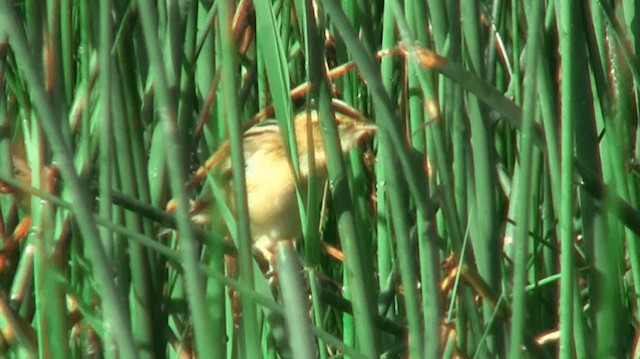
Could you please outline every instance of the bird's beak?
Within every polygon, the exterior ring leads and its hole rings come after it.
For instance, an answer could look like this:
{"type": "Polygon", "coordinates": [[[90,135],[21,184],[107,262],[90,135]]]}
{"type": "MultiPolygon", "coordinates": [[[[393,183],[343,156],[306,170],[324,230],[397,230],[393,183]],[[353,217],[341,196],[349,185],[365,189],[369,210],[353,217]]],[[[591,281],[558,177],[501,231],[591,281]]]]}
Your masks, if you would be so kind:
{"type": "Polygon", "coordinates": [[[373,124],[362,122],[355,123],[351,123],[338,126],[345,126],[340,129],[340,138],[343,151],[347,151],[356,146],[361,142],[369,139],[373,137],[377,131],[377,127],[373,124]]]}

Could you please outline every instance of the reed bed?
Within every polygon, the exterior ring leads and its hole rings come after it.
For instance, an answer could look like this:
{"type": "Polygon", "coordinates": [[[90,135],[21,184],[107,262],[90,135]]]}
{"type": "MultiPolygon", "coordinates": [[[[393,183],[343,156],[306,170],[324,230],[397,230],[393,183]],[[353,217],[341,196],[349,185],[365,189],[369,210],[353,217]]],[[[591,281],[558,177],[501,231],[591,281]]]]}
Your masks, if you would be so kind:
{"type": "MultiPolygon", "coordinates": [[[[634,1],[459,1],[425,0],[349,1],[327,0],[71,1],[0,1],[0,357],[85,358],[333,358],[638,357],[640,190],[638,159],[640,5],[634,1]],[[253,259],[247,211],[219,208],[208,215],[233,224],[228,230],[191,223],[188,203],[206,188],[217,188],[210,175],[191,183],[197,169],[228,140],[235,173],[243,173],[242,129],[263,118],[276,118],[287,143],[291,143],[294,114],[312,108],[320,113],[325,143],[338,143],[332,121],[335,107],[349,108],[378,127],[375,137],[343,158],[338,148],[327,148],[329,181],[322,197],[311,194],[302,210],[304,238],[277,245],[278,280],[271,284],[253,259]],[[163,210],[171,198],[178,204],[174,213],[163,210]],[[237,259],[237,274],[224,264],[237,259]]],[[[242,204],[247,194],[240,190],[235,199],[242,204]]]]}

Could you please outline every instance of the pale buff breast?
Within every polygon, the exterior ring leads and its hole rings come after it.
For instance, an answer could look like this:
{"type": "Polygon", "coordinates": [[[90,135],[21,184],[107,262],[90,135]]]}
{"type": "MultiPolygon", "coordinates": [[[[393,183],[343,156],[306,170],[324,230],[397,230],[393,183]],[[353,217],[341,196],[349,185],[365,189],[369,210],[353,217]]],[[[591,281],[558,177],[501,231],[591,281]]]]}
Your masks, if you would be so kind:
{"type": "Polygon", "coordinates": [[[274,240],[298,238],[301,234],[301,229],[294,175],[287,161],[263,161],[259,162],[250,160],[246,162],[247,177],[248,206],[251,219],[251,227],[253,239],[266,236],[274,240]],[[259,177],[254,173],[260,173],[259,177]]]}

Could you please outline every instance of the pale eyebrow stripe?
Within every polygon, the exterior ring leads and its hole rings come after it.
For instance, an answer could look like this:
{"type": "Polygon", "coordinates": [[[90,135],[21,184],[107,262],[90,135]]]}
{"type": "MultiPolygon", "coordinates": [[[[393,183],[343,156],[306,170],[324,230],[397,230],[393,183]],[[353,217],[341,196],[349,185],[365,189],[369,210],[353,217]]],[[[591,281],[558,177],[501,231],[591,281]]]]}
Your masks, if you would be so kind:
{"type": "Polygon", "coordinates": [[[245,132],[243,137],[251,137],[258,136],[265,133],[270,133],[270,132],[274,133],[278,133],[280,132],[276,125],[276,127],[267,126],[265,126],[261,128],[252,128],[245,132]]]}

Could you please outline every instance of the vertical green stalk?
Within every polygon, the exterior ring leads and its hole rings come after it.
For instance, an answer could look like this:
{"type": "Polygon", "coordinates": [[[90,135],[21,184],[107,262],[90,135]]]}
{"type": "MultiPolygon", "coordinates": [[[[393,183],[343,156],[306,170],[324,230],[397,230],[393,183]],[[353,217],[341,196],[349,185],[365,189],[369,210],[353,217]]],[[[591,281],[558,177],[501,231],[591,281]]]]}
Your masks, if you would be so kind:
{"type": "MultiPolygon", "coordinates": [[[[231,147],[231,160],[233,164],[233,179],[236,208],[238,221],[236,226],[238,248],[240,280],[250,288],[254,287],[253,271],[252,242],[249,227],[249,216],[247,204],[247,199],[242,131],[240,124],[237,99],[237,89],[235,72],[236,66],[236,50],[231,29],[232,9],[232,2],[228,0],[222,0],[219,9],[220,34],[222,54],[221,61],[224,67],[222,74],[221,83],[223,104],[229,130],[229,139],[231,147]]],[[[256,358],[260,356],[259,343],[260,339],[256,305],[250,296],[242,296],[241,301],[243,310],[242,323],[243,355],[248,358],[256,358]]]]}
{"type": "Polygon", "coordinates": [[[339,143],[337,130],[334,120],[334,116],[330,107],[330,99],[328,87],[326,82],[319,82],[319,112],[322,123],[323,133],[323,139],[328,165],[329,186],[333,196],[341,242],[345,255],[345,270],[348,274],[351,289],[356,330],[356,336],[360,349],[369,357],[378,357],[377,344],[378,335],[373,320],[375,310],[366,283],[374,283],[366,279],[364,274],[362,253],[358,248],[358,233],[356,228],[352,202],[346,178],[346,172],[339,143]]]}
{"type": "MultiPolygon", "coordinates": [[[[7,72],[7,57],[6,59],[7,49],[0,51],[0,173],[7,176],[12,172],[10,145],[10,129],[12,128],[10,120],[10,115],[7,100],[9,96],[6,90],[8,85],[5,77],[7,72]]],[[[8,202],[15,202],[18,196],[13,196],[9,197],[0,198],[0,210],[4,211],[8,202]]],[[[5,231],[6,223],[0,223],[5,231]]],[[[2,212],[2,217],[7,216],[2,212]]],[[[4,284],[4,280],[0,283],[4,284]]]]}
{"type": "MultiPolygon", "coordinates": [[[[206,296],[208,301],[208,307],[212,323],[210,336],[214,341],[214,358],[219,359],[226,358],[228,353],[233,346],[234,338],[231,330],[227,331],[227,326],[231,321],[231,316],[226,309],[227,299],[227,292],[223,283],[216,278],[222,276],[225,270],[224,249],[223,242],[224,234],[222,229],[213,225],[209,232],[212,239],[208,246],[208,258],[209,264],[206,296]]],[[[193,63],[194,89],[196,93],[200,93],[203,97],[211,91],[211,87],[215,85],[216,71],[215,32],[211,29],[214,25],[212,19],[218,8],[218,2],[213,3],[208,10],[205,3],[197,2],[198,12],[196,21],[198,33],[198,46],[199,52],[194,53],[193,63]],[[206,30],[210,30],[205,38],[204,35],[206,30]]],[[[215,121],[216,104],[211,104],[208,126],[216,127],[215,121]]],[[[210,148],[217,146],[220,139],[216,138],[208,141],[206,134],[203,138],[210,148]]],[[[219,215],[214,209],[211,215],[219,215]]]]}
{"type": "Polygon", "coordinates": [[[515,213],[516,229],[514,241],[514,264],[513,295],[510,346],[510,357],[521,357],[521,350],[527,317],[525,310],[525,302],[527,278],[528,247],[530,226],[529,227],[532,193],[531,194],[533,154],[533,128],[537,110],[537,86],[536,88],[538,52],[536,50],[541,36],[542,8],[540,1],[533,1],[527,8],[528,17],[527,60],[531,70],[526,74],[524,84],[523,117],[519,149],[520,159],[517,186],[515,192],[516,200],[510,203],[517,205],[515,213]]]}
{"type": "MultiPolygon", "coordinates": [[[[486,112],[481,107],[478,99],[474,97],[467,97],[467,106],[471,139],[474,189],[470,195],[475,196],[474,218],[470,231],[479,274],[483,277],[491,289],[496,293],[500,293],[500,257],[494,255],[502,248],[497,235],[497,225],[496,180],[493,138],[486,112]]],[[[469,46],[466,63],[478,77],[483,77],[484,68],[482,58],[483,51],[481,47],[485,42],[479,21],[479,7],[477,2],[472,2],[466,6],[461,6],[461,15],[463,42],[469,46]]],[[[503,345],[497,330],[494,335],[490,335],[487,339],[489,350],[494,354],[501,353],[503,345]]],[[[493,308],[485,301],[483,305],[483,318],[486,324],[493,314],[493,308]]]]}
{"type": "Polygon", "coordinates": [[[443,0],[427,0],[426,3],[429,9],[429,16],[430,24],[434,27],[432,29],[435,48],[436,53],[444,54],[445,50],[445,44],[448,36],[450,35],[449,30],[452,25],[448,23],[450,18],[447,11],[446,2],[443,0]]]}
{"type": "Polygon", "coordinates": [[[176,112],[175,103],[169,91],[163,58],[161,54],[159,42],[157,36],[156,13],[149,0],[139,0],[139,5],[144,38],[151,63],[151,74],[154,80],[154,86],[158,102],[158,107],[164,132],[165,144],[170,185],[177,202],[176,216],[181,242],[181,251],[188,302],[193,320],[194,331],[197,352],[200,357],[213,357],[213,344],[208,337],[211,323],[208,314],[202,275],[198,268],[199,260],[198,246],[195,240],[188,213],[188,205],[184,183],[186,183],[186,173],[183,165],[185,156],[181,145],[176,120],[176,112]]]}
{"type": "MultiPolygon", "coordinates": [[[[451,124],[449,128],[451,138],[452,154],[452,177],[454,182],[453,187],[454,196],[456,207],[458,211],[457,216],[458,222],[462,228],[468,228],[468,217],[467,212],[468,204],[467,200],[468,196],[467,189],[467,174],[469,157],[468,126],[463,115],[464,108],[462,88],[452,81],[445,82],[445,89],[443,101],[449,104],[445,109],[445,121],[451,124]]],[[[449,51],[449,57],[450,61],[460,61],[461,51],[461,39],[460,26],[452,24],[450,27],[451,31],[449,36],[452,44],[449,51]]],[[[459,9],[454,6],[450,13],[451,18],[455,19],[459,19],[459,9]]]]}
{"type": "MultiPolygon", "coordinates": [[[[100,129],[99,176],[99,194],[100,198],[99,209],[100,216],[111,221],[112,200],[111,195],[112,162],[111,161],[113,152],[112,113],[111,109],[112,103],[111,73],[112,67],[110,52],[111,46],[111,1],[105,0],[100,3],[100,40],[98,45],[100,74],[100,88],[102,109],[101,120],[99,123],[100,129]]],[[[108,228],[103,227],[101,230],[101,240],[106,253],[109,258],[113,258],[113,238],[111,232],[108,228]]]]}
{"type": "Polygon", "coordinates": [[[569,1],[562,1],[558,6],[558,27],[560,35],[559,40],[561,59],[561,74],[562,78],[561,87],[561,150],[560,187],[561,191],[560,210],[558,221],[560,240],[560,268],[561,272],[560,289],[560,335],[559,358],[573,358],[573,302],[574,276],[573,253],[574,230],[573,226],[574,206],[574,190],[573,186],[574,172],[574,136],[575,124],[578,119],[576,111],[580,105],[573,95],[580,85],[581,78],[573,61],[581,54],[577,39],[579,30],[576,13],[580,8],[581,4],[569,1]]]}
{"type": "MultiPolygon", "coordinates": [[[[559,199],[560,194],[559,185],[560,158],[558,145],[557,112],[557,105],[555,95],[552,86],[552,81],[547,56],[541,56],[537,62],[539,67],[537,71],[538,77],[537,81],[540,105],[540,112],[546,139],[546,157],[552,200],[552,204],[554,211],[558,212],[560,200],[559,199]]],[[[540,43],[545,44],[544,37],[540,43]]]]}
{"type": "MultiPolygon", "coordinates": [[[[62,271],[54,255],[56,243],[55,232],[57,225],[55,218],[55,207],[49,202],[42,201],[35,196],[31,196],[31,214],[32,218],[30,232],[27,239],[28,247],[33,250],[33,265],[32,272],[24,272],[33,276],[33,292],[36,298],[42,298],[35,305],[35,316],[34,323],[37,335],[37,346],[40,357],[48,358],[68,355],[67,334],[68,323],[65,311],[64,290],[60,282],[54,279],[62,271]]],[[[48,159],[44,136],[40,123],[33,119],[23,122],[24,143],[31,174],[23,180],[30,181],[32,186],[39,188],[48,188],[50,182],[45,165],[48,159]]],[[[33,31],[42,32],[45,36],[46,44],[42,45],[38,44],[38,48],[45,49],[46,59],[52,65],[59,61],[59,54],[57,50],[60,44],[60,37],[48,32],[57,30],[56,23],[57,9],[45,11],[41,9],[54,23],[53,25],[48,21],[34,25],[33,31]]],[[[53,80],[60,74],[57,67],[51,66],[48,73],[53,80]]],[[[52,104],[58,108],[64,108],[62,97],[56,97],[52,104]]],[[[30,264],[28,250],[24,250],[21,260],[26,264],[30,264]]],[[[25,109],[25,116],[38,116],[30,110],[25,109]]],[[[56,85],[60,85],[60,80],[55,83],[50,83],[49,91],[53,90],[56,85]]],[[[31,281],[30,277],[26,276],[19,279],[31,281]]],[[[26,309],[30,306],[23,305],[21,309],[26,309]]],[[[19,125],[19,121],[15,121],[15,125],[19,125]]],[[[53,94],[48,92],[51,99],[53,94]]]]}
{"type": "Polygon", "coordinates": [[[464,5],[468,5],[460,7],[461,12],[460,14],[461,18],[462,32],[465,42],[469,46],[467,57],[471,71],[477,74],[481,79],[484,69],[482,58],[483,51],[482,46],[484,43],[484,39],[480,37],[483,35],[482,28],[479,23],[480,20],[479,15],[480,13],[478,1],[471,1],[464,5]]]}
{"type": "MultiPolygon", "coordinates": [[[[414,349],[423,351],[423,356],[429,357],[438,356],[440,352],[439,341],[431,334],[439,332],[440,306],[437,299],[439,276],[439,250],[436,245],[437,236],[434,209],[427,205],[422,204],[416,199],[418,219],[416,225],[418,233],[421,272],[422,294],[422,306],[424,318],[424,324],[422,329],[425,343],[423,348],[418,347],[414,349]]],[[[444,147],[444,135],[440,120],[440,109],[436,108],[429,111],[429,120],[435,121],[426,131],[429,141],[429,158],[436,167],[447,162],[444,147]]],[[[454,251],[458,248],[462,237],[455,219],[455,204],[448,188],[451,184],[448,167],[443,165],[439,176],[444,188],[442,202],[444,216],[448,229],[451,233],[454,251]]],[[[428,109],[437,104],[431,77],[419,68],[414,58],[410,55],[408,67],[410,76],[417,76],[428,109]]],[[[414,44],[414,37],[397,1],[392,3],[396,21],[405,44],[414,44]]],[[[405,258],[406,263],[402,263],[400,268],[405,288],[410,285],[412,278],[410,269],[402,266],[410,263],[410,247],[402,247],[401,241],[403,237],[398,231],[399,258],[405,258]],[[400,255],[401,250],[408,251],[400,255]]],[[[412,313],[412,299],[406,298],[411,295],[408,292],[405,296],[409,318],[419,315],[412,313]]],[[[424,158],[421,158],[420,175],[419,180],[423,181],[428,165],[424,158]]],[[[428,182],[424,178],[423,189],[429,191],[428,182]]],[[[405,172],[409,184],[414,176],[405,172]]],[[[422,38],[422,43],[426,42],[426,38],[422,38]]],[[[396,187],[400,184],[395,182],[396,187]]]]}
{"type": "MultiPolygon", "coordinates": [[[[580,296],[575,295],[573,296],[574,308],[574,324],[575,355],[575,358],[581,359],[590,357],[589,345],[588,341],[590,337],[586,331],[587,327],[585,317],[578,314],[582,312],[582,305],[580,296]]],[[[577,294],[579,290],[578,283],[574,281],[574,290],[577,294]]]]}
{"type": "Polygon", "coordinates": [[[520,31],[519,27],[521,23],[518,19],[520,7],[525,6],[525,4],[517,2],[512,2],[511,7],[512,41],[513,50],[512,53],[512,83],[517,84],[513,87],[514,101],[519,104],[522,103],[522,96],[519,85],[521,82],[520,59],[521,54],[520,51],[521,48],[520,43],[520,31]]]}
{"type": "MultiPolygon", "coordinates": [[[[381,290],[386,287],[389,276],[392,275],[392,266],[395,257],[393,249],[392,234],[390,222],[390,215],[388,205],[388,184],[386,175],[387,171],[386,166],[392,162],[388,159],[391,155],[391,148],[384,146],[378,146],[377,159],[375,167],[376,179],[377,215],[376,222],[377,246],[377,261],[378,281],[379,289],[381,290]]],[[[395,34],[394,15],[389,1],[384,4],[382,48],[387,49],[392,48],[395,44],[395,34]]],[[[381,60],[380,71],[385,91],[392,97],[394,93],[392,79],[396,65],[393,57],[387,56],[381,60]]],[[[386,315],[392,318],[395,314],[393,308],[386,315]]]]}
{"type": "Polygon", "coordinates": [[[280,290],[283,304],[287,309],[284,314],[285,319],[289,335],[289,341],[293,357],[298,358],[305,358],[312,359],[317,358],[318,353],[314,338],[311,329],[311,322],[308,314],[311,307],[309,301],[305,283],[302,276],[302,272],[298,254],[294,250],[292,242],[281,241],[277,245],[276,252],[278,267],[278,274],[280,290]]]}
{"type": "MultiPolygon", "coordinates": [[[[430,352],[426,351],[426,344],[434,338],[433,332],[427,332],[432,323],[425,320],[425,326],[420,326],[423,319],[423,313],[429,313],[428,300],[424,300],[421,311],[418,291],[416,286],[417,278],[414,268],[415,264],[414,260],[415,254],[409,241],[410,235],[407,210],[403,210],[408,206],[406,196],[401,190],[405,186],[393,166],[386,165],[388,171],[386,175],[389,186],[389,202],[397,244],[397,255],[404,291],[404,300],[406,309],[409,333],[409,356],[414,357],[430,357],[434,354],[438,354],[438,347],[429,346],[430,352]]],[[[430,228],[431,222],[417,224],[420,237],[424,236],[430,228]]],[[[420,279],[429,279],[429,267],[422,269],[426,274],[420,279]]],[[[389,146],[388,139],[383,138],[380,142],[381,146],[389,146]]],[[[429,289],[426,285],[423,294],[429,295],[429,289]]],[[[427,266],[435,263],[427,261],[427,266]]],[[[391,163],[393,158],[389,158],[391,163]]],[[[424,253],[419,253],[424,257],[424,253]]]]}
{"type": "MultiPolygon", "coordinates": [[[[415,265],[411,245],[405,238],[409,238],[409,225],[407,219],[409,215],[406,194],[397,189],[405,187],[393,167],[389,166],[390,171],[386,174],[389,180],[389,195],[392,213],[392,217],[397,240],[397,251],[401,274],[404,285],[406,306],[409,330],[409,341],[415,344],[409,347],[410,357],[417,357],[425,354],[423,345],[431,335],[428,331],[428,322],[422,320],[421,312],[426,313],[428,309],[428,300],[423,300],[421,310],[418,302],[419,296],[415,286],[411,285],[418,278],[413,269],[415,265]],[[425,327],[420,326],[421,322],[425,323],[425,327]]],[[[425,115],[423,101],[437,106],[430,83],[421,89],[419,79],[419,68],[409,65],[407,69],[406,89],[407,115],[410,145],[424,155],[427,151],[427,147],[424,123],[428,120],[425,115]]],[[[405,6],[405,15],[407,19],[408,30],[418,34],[417,42],[423,46],[427,45],[426,33],[418,30],[425,27],[424,17],[417,15],[425,13],[425,9],[421,1],[406,1],[405,6]]],[[[431,265],[425,252],[426,239],[421,236],[426,233],[425,222],[417,222],[419,259],[422,267],[431,265]]],[[[427,283],[429,271],[425,269],[420,271],[420,282],[427,283]]],[[[428,286],[422,286],[422,299],[428,299],[428,286]]],[[[383,147],[389,146],[388,139],[384,138],[380,141],[383,147]]]]}
{"type": "Polygon", "coordinates": [[[18,17],[8,0],[1,0],[0,5],[0,24],[9,36],[9,40],[21,72],[24,76],[44,131],[58,162],[62,177],[70,193],[77,222],[81,232],[85,239],[85,245],[94,267],[95,282],[103,301],[104,319],[110,323],[123,356],[133,358],[137,357],[129,323],[115,285],[112,272],[103,248],[99,241],[94,240],[100,236],[92,217],[86,189],[80,183],[72,162],[73,156],[58,126],[61,121],[50,98],[46,94],[43,87],[42,72],[38,73],[36,63],[27,48],[28,43],[23,29],[16,21],[18,17]]]}
{"type": "MultiPolygon", "coordinates": [[[[319,112],[323,134],[322,138],[327,158],[328,168],[329,187],[333,197],[340,237],[345,256],[344,264],[352,299],[355,328],[355,333],[359,349],[363,351],[367,357],[378,357],[378,340],[379,336],[373,321],[375,310],[372,293],[376,292],[372,289],[373,282],[371,273],[364,273],[363,259],[362,253],[359,249],[358,236],[353,209],[353,204],[349,191],[346,171],[341,150],[333,112],[330,106],[331,102],[328,85],[323,77],[323,66],[314,56],[310,56],[311,82],[316,88],[315,92],[319,103],[319,112]]],[[[318,27],[311,25],[310,38],[314,46],[309,48],[319,49],[318,27]]],[[[348,26],[348,21],[341,11],[341,24],[348,26]]],[[[330,5],[339,10],[337,1],[330,5]]]]}
{"type": "Polygon", "coordinates": [[[60,15],[61,65],[63,77],[62,80],[64,88],[64,98],[69,102],[73,97],[73,90],[76,78],[76,70],[74,60],[73,62],[74,52],[76,43],[74,42],[75,38],[73,33],[73,29],[75,25],[72,10],[72,0],[61,0],[59,5],[60,7],[60,15]]]}
{"type": "MultiPolygon", "coordinates": [[[[373,99],[373,107],[378,113],[379,125],[381,130],[388,133],[392,144],[400,160],[401,169],[406,176],[410,193],[422,213],[429,213],[429,207],[423,182],[425,177],[421,166],[416,166],[415,158],[411,156],[409,151],[405,148],[403,139],[393,120],[397,118],[397,112],[391,102],[389,94],[385,92],[381,77],[371,57],[357,39],[357,34],[350,26],[336,0],[324,0],[325,9],[330,16],[339,32],[345,39],[354,53],[354,60],[368,85],[373,99]]],[[[394,14],[398,17],[402,17],[402,9],[397,1],[393,1],[394,14]]]]}
{"type": "MultiPolygon", "coordinates": [[[[140,148],[141,144],[135,126],[131,124],[135,112],[131,110],[133,97],[127,82],[131,78],[127,72],[128,66],[115,67],[112,60],[112,35],[103,32],[110,31],[111,9],[103,10],[99,12],[103,22],[109,22],[109,29],[101,28],[101,41],[99,45],[101,77],[109,76],[108,83],[104,80],[101,92],[104,105],[109,116],[101,119],[101,121],[109,120],[114,133],[109,132],[110,148],[101,149],[100,155],[113,157],[113,144],[117,150],[118,155],[115,162],[110,162],[101,168],[100,176],[104,175],[102,170],[107,169],[110,177],[115,179],[112,188],[118,188],[127,196],[133,198],[149,198],[142,194],[148,191],[140,186],[141,179],[148,177],[140,167],[145,158],[139,153],[145,150],[140,148]]],[[[153,299],[152,288],[159,284],[153,279],[160,279],[160,273],[155,277],[151,275],[149,256],[147,249],[138,243],[129,242],[127,243],[116,243],[116,248],[123,248],[117,252],[118,261],[123,263],[124,273],[130,272],[130,287],[128,292],[131,321],[136,342],[139,347],[141,357],[150,358],[154,353],[154,343],[162,343],[154,339],[154,329],[160,321],[152,313],[159,307],[153,299]],[[125,249],[128,250],[128,258],[121,258],[125,249]]],[[[127,211],[122,215],[113,217],[115,222],[124,221],[127,229],[135,233],[145,232],[140,216],[132,211],[127,211]]],[[[111,202],[112,189],[111,184],[108,190],[101,190],[100,205],[104,201],[111,202]]],[[[128,283],[121,283],[125,288],[128,283]]],[[[119,55],[116,59],[124,59],[119,55]]],[[[123,282],[125,277],[123,274],[121,278],[123,282]]],[[[108,26],[103,23],[101,27],[108,26]]]]}
{"type": "MultiPolygon", "coordinates": [[[[303,225],[304,249],[304,259],[307,265],[313,267],[319,264],[322,252],[319,233],[317,229],[320,223],[320,205],[321,199],[318,191],[313,190],[307,192],[306,213],[301,207],[300,212],[300,216],[303,225]]],[[[315,48],[315,42],[314,40],[316,35],[313,31],[314,27],[311,21],[313,14],[309,3],[303,0],[297,0],[295,7],[298,20],[300,40],[303,42],[305,58],[304,59],[304,78],[308,81],[312,77],[310,73],[313,69],[315,59],[313,54],[320,54],[323,50],[315,48]]],[[[307,188],[317,188],[322,185],[316,173],[314,167],[310,167],[309,179],[307,184],[307,188]]],[[[309,146],[308,151],[308,160],[310,164],[315,160],[315,150],[314,146],[309,146]]],[[[313,108],[311,94],[307,92],[305,110],[309,111],[313,108]]],[[[307,132],[305,138],[308,144],[312,144],[311,132],[307,132]]],[[[296,164],[298,159],[292,159],[296,164]]],[[[287,36],[291,35],[287,30],[287,36]]],[[[287,21],[291,20],[287,16],[287,21]]]]}
{"type": "MultiPolygon", "coordinates": [[[[197,50],[197,20],[198,2],[194,1],[181,4],[183,14],[184,30],[184,38],[177,39],[179,46],[177,51],[179,55],[179,78],[180,84],[179,92],[178,119],[179,127],[183,129],[182,137],[186,140],[190,140],[193,130],[193,110],[196,104],[195,81],[194,75],[196,70],[197,50]]],[[[196,143],[185,147],[192,151],[196,143]]]]}
{"type": "MultiPolygon", "coordinates": [[[[112,84],[112,66],[110,50],[112,45],[111,20],[111,1],[104,1],[99,4],[99,28],[97,48],[98,52],[98,62],[100,70],[99,83],[100,98],[102,107],[96,122],[100,130],[99,141],[98,166],[99,170],[98,178],[99,210],[100,216],[108,220],[112,220],[112,199],[111,195],[112,181],[114,177],[113,149],[112,84]]],[[[114,246],[114,236],[110,229],[103,226],[100,230],[102,244],[107,256],[112,262],[124,264],[122,252],[113,247],[122,248],[121,244],[114,246]]],[[[121,291],[127,286],[125,277],[126,269],[116,265],[117,280],[121,291]]],[[[107,332],[104,340],[108,359],[117,356],[112,349],[111,333],[107,332]]],[[[133,333],[140,334],[133,329],[133,333]]],[[[134,320],[131,325],[136,325],[134,320]]]]}
{"type": "MultiPolygon", "coordinates": [[[[625,312],[622,296],[623,286],[624,257],[637,258],[638,247],[633,233],[616,221],[607,221],[602,213],[603,206],[580,190],[582,224],[585,242],[592,245],[589,259],[593,260],[593,269],[590,273],[592,308],[596,349],[599,357],[624,355],[620,350],[630,328],[620,320],[625,312]],[[627,254],[623,254],[625,238],[627,242],[627,254]],[[607,237],[607,241],[600,240],[607,237]]],[[[637,198],[630,196],[628,178],[625,169],[633,143],[627,133],[631,131],[627,119],[632,117],[629,110],[632,105],[629,89],[631,86],[629,72],[630,68],[623,62],[617,47],[605,41],[600,49],[606,57],[606,65],[601,68],[606,77],[594,76],[594,83],[600,91],[599,101],[594,101],[599,110],[596,116],[598,127],[605,130],[605,136],[600,140],[591,126],[576,126],[576,135],[577,161],[588,165],[586,169],[604,178],[609,184],[610,190],[633,204],[637,204],[637,198]],[[600,148],[599,153],[594,150],[600,148]]],[[[611,33],[616,30],[604,21],[604,11],[594,11],[594,20],[602,26],[600,32],[605,38],[614,39],[611,33]]],[[[633,280],[637,281],[637,260],[630,260],[633,280]]],[[[586,73],[586,67],[582,62],[574,61],[578,73],[586,73]]],[[[605,202],[604,208],[615,210],[616,205],[611,202],[605,202]]],[[[584,115],[576,118],[589,118],[584,115]]],[[[580,92],[576,95],[586,96],[580,92]]]]}
{"type": "MultiPolygon", "coordinates": [[[[405,147],[399,131],[392,119],[397,119],[397,112],[393,109],[389,95],[385,92],[379,73],[370,56],[366,52],[363,46],[358,41],[355,31],[350,26],[336,0],[325,0],[324,5],[334,24],[350,49],[361,73],[368,85],[372,95],[374,108],[378,114],[379,128],[383,136],[389,136],[390,141],[400,160],[401,167],[407,181],[409,190],[416,204],[421,221],[429,222],[428,213],[432,213],[426,199],[426,179],[421,165],[416,165],[416,159],[410,157],[409,152],[405,147]]],[[[433,333],[438,332],[440,318],[437,289],[438,273],[432,273],[430,282],[421,284],[429,286],[433,305],[428,313],[425,313],[425,321],[431,324],[433,333]]],[[[427,345],[429,352],[438,355],[438,348],[437,337],[433,337],[427,345]]],[[[435,241],[430,241],[433,267],[437,262],[437,251],[435,247],[435,241]]],[[[402,9],[398,2],[393,2],[394,13],[397,19],[403,16],[402,9]]]]}
{"type": "MultiPolygon", "coordinates": [[[[307,273],[309,281],[309,285],[311,294],[312,312],[313,319],[315,326],[321,327],[323,320],[322,316],[324,311],[321,305],[320,293],[319,282],[317,273],[313,268],[307,269],[307,273]]],[[[328,352],[327,348],[326,343],[322,338],[318,337],[316,345],[317,345],[320,359],[328,359],[328,352]]]]}
{"type": "MultiPolygon", "coordinates": [[[[357,80],[355,72],[350,72],[339,78],[337,82],[344,91],[344,99],[349,103],[355,103],[357,96],[357,80]]],[[[341,0],[341,7],[351,27],[356,29],[360,23],[359,19],[359,15],[357,11],[357,1],[349,1],[341,0]]],[[[355,345],[356,340],[354,326],[357,326],[352,316],[344,315],[342,319],[343,335],[343,340],[350,345],[355,345]]],[[[344,63],[353,59],[353,55],[347,50],[347,46],[341,37],[337,37],[335,49],[337,60],[344,63]]],[[[344,285],[344,296],[347,298],[353,298],[353,293],[352,282],[349,278],[350,274],[348,271],[344,271],[342,276],[344,285]]]]}
{"type": "MultiPolygon", "coordinates": [[[[273,9],[270,1],[263,0],[255,1],[256,11],[259,15],[256,20],[257,29],[260,33],[260,41],[258,44],[261,48],[262,53],[271,96],[277,121],[282,133],[289,134],[282,137],[287,145],[287,149],[292,159],[297,159],[298,156],[292,117],[293,112],[289,96],[290,90],[290,79],[284,47],[286,44],[282,43],[277,26],[273,9]]],[[[297,161],[293,161],[295,173],[299,172],[297,161]]]]}
{"type": "MultiPolygon", "coordinates": [[[[48,27],[45,31],[45,64],[49,69],[44,70],[50,72],[46,75],[52,80],[51,88],[46,91],[51,91],[50,95],[54,100],[55,106],[59,106],[61,110],[65,113],[67,112],[67,104],[69,100],[65,96],[65,83],[66,77],[64,76],[61,52],[62,47],[60,23],[60,13],[61,9],[60,4],[56,1],[46,2],[46,9],[47,19],[45,23],[48,27]]],[[[63,133],[68,129],[66,126],[61,126],[63,133]]]]}

